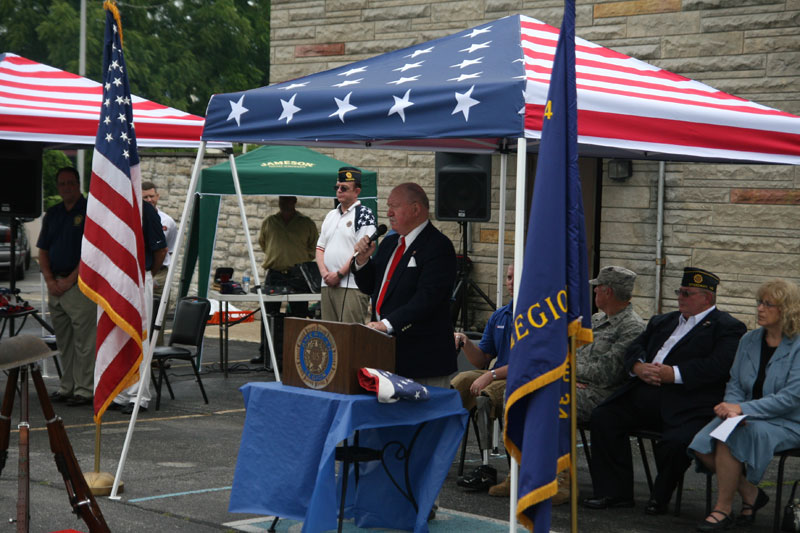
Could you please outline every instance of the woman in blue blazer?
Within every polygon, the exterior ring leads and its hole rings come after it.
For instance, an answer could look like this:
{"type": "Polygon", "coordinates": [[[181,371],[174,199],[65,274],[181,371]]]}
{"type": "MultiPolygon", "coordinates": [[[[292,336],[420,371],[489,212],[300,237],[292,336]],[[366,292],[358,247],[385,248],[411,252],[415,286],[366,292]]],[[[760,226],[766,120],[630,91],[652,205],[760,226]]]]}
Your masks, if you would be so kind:
{"type": "Polygon", "coordinates": [[[757,321],[759,328],[744,335],[740,341],[722,403],[715,406],[714,411],[717,416],[696,435],[690,445],[690,450],[704,467],[716,473],[718,481],[718,498],[713,511],[696,527],[700,531],[713,531],[727,529],[737,523],[752,523],[758,510],[768,502],[768,496],[757,486],[775,452],[800,446],[800,356],[800,289],[793,283],[782,280],[772,280],[762,285],[757,292],[757,321]],[[709,435],[725,419],[743,414],[747,416],[730,434],[724,443],[709,435]],[[734,495],[738,492],[742,499],[742,508],[738,520],[734,519],[732,508],[734,495]]]}

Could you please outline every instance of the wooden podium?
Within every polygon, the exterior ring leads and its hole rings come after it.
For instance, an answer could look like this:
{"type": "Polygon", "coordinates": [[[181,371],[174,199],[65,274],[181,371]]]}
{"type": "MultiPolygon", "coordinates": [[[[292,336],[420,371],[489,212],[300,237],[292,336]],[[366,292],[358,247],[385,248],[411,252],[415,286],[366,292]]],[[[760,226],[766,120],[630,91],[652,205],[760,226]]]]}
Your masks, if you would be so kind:
{"type": "Polygon", "coordinates": [[[360,324],[352,324],[287,317],[284,324],[283,363],[283,383],[289,385],[346,394],[358,394],[366,392],[358,384],[358,370],[362,367],[370,367],[395,372],[395,338],[360,324]]]}

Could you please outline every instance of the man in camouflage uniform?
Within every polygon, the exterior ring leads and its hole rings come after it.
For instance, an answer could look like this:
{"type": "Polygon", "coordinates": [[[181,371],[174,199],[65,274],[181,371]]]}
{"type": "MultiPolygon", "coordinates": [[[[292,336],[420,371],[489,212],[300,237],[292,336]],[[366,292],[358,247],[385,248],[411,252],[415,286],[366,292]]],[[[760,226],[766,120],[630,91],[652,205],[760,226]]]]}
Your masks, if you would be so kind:
{"type": "Polygon", "coordinates": [[[593,342],[578,349],[576,356],[577,406],[579,422],[588,423],[592,410],[628,379],[628,375],[624,369],[624,358],[627,347],[645,328],[645,322],[635,311],[630,303],[636,274],[630,270],[616,265],[602,268],[597,278],[590,280],[590,284],[594,286],[595,302],[600,311],[592,316],[593,342]]]}
{"type": "MultiPolygon", "coordinates": [[[[608,266],[601,269],[598,277],[588,282],[594,286],[595,302],[600,311],[592,316],[593,342],[579,348],[576,354],[576,378],[577,410],[579,423],[588,423],[593,409],[629,378],[624,368],[625,352],[634,339],[645,329],[645,322],[634,310],[630,302],[636,274],[630,270],[617,266],[608,266]]],[[[552,499],[552,505],[560,505],[569,502],[569,483],[568,472],[561,472],[558,477],[558,492],[552,499]]]]}

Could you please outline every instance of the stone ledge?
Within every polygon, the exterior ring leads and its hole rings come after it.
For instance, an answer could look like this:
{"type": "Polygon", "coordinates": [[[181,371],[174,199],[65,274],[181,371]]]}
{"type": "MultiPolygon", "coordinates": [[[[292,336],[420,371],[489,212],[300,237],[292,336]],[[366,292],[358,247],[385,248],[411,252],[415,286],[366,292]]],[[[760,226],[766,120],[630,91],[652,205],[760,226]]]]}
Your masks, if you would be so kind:
{"type": "Polygon", "coordinates": [[[800,204],[800,190],[796,189],[787,190],[785,189],[751,189],[737,188],[731,190],[731,203],[744,204],[788,205],[796,205],[800,204]]]}
{"type": "Polygon", "coordinates": [[[338,43],[319,44],[307,45],[298,45],[294,47],[294,57],[305,57],[328,56],[333,56],[344,55],[345,51],[345,45],[342,41],[338,43]]]}
{"type": "Polygon", "coordinates": [[[659,13],[676,12],[681,10],[681,0],[628,0],[594,5],[594,18],[600,18],[659,13]]]}

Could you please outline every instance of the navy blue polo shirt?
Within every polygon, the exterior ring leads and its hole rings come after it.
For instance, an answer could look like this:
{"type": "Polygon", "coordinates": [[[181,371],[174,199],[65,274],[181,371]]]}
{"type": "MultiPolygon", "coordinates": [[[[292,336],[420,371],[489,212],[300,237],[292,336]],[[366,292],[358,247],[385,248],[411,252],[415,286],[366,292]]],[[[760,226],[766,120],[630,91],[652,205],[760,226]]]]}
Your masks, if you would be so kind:
{"type": "Polygon", "coordinates": [[[51,270],[54,275],[66,276],[79,265],[81,253],[81,245],[86,215],[87,200],[81,195],[71,210],[67,211],[63,202],[48,209],[43,220],[40,234],[37,243],[37,247],[48,252],[51,270]]]}
{"type": "Polygon", "coordinates": [[[153,252],[160,250],[167,247],[166,239],[164,234],[162,225],[156,208],[147,202],[143,202],[142,222],[145,257],[145,267],[148,272],[152,269],[153,261],[153,252]]]}
{"type": "Polygon", "coordinates": [[[495,356],[497,359],[494,368],[499,368],[508,364],[511,337],[513,329],[513,301],[492,313],[479,344],[479,347],[484,353],[495,356]]]}

